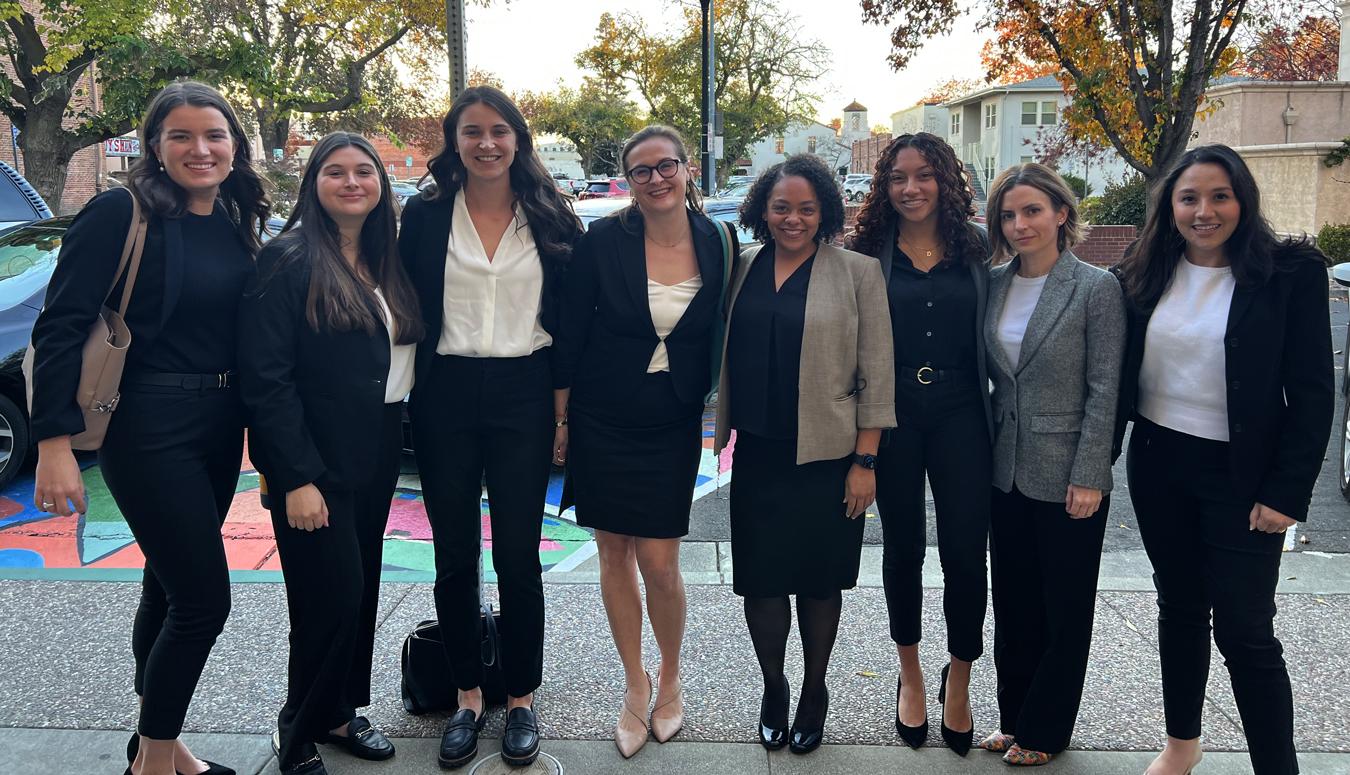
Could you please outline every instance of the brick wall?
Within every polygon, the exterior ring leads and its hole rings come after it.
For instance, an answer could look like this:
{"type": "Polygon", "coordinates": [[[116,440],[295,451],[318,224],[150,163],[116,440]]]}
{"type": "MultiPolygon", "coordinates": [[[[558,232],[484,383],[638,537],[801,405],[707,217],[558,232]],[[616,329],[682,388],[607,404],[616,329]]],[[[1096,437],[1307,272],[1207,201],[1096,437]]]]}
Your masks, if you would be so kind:
{"type": "MultiPolygon", "coordinates": [[[[56,214],[77,212],[90,198],[103,189],[103,171],[106,166],[101,143],[79,150],[69,161],[67,178],[61,202],[47,202],[50,209],[56,214]]],[[[70,107],[75,113],[94,112],[97,106],[97,85],[93,68],[88,68],[76,84],[70,107]]],[[[12,125],[8,117],[0,115],[0,160],[16,168],[21,174],[25,173],[22,150],[16,151],[12,138],[12,125]]],[[[79,119],[68,115],[64,121],[65,127],[72,127],[78,123],[79,119]]],[[[4,71],[12,77],[13,69],[8,60],[3,60],[4,71]]],[[[25,10],[36,12],[31,3],[24,3],[25,10]]]]}
{"type": "Polygon", "coordinates": [[[392,168],[391,176],[400,179],[420,179],[426,172],[430,155],[413,144],[408,144],[401,148],[394,145],[388,138],[377,135],[367,135],[367,139],[371,142],[383,162],[387,172],[392,168]],[[409,156],[413,162],[411,167],[405,165],[409,156]]]}
{"type": "Polygon", "coordinates": [[[874,171],[876,163],[882,152],[891,141],[893,137],[888,132],[853,142],[851,152],[850,173],[870,173],[874,171]]]}

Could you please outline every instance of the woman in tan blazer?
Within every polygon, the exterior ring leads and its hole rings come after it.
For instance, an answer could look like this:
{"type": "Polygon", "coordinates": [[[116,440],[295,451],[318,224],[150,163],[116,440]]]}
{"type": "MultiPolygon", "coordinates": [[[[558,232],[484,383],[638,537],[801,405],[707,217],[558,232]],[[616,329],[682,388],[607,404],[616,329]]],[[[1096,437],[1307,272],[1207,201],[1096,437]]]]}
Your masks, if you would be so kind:
{"type": "Polygon", "coordinates": [[[728,325],[719,385],[716,450],[726,447],[731,429],[737,430],[735,473],[731,490],[732,549],[736,565],[734,592],[744,597],[747,622],[765,682],[759,725],[760,743],[772,750],[787,744],[794,753],[807,753],[820,746],[828,704],[825,676],[841,613],[841,590],[856,586],[864,525],[858,518],[875,496],[875,457],[882,429],[895,426],[893,349],[885,286],[876,260],[827,244],[843,227],[842,197],[829,170],[817,157],[801,154],[772,167],[755,182],[741,210],[741,221],[764,245],[745,251],[731,288],[728,325]],[[784,672],[786,643],[791,623],[790,595],[796,595],[806,672],[790,734],[787,719],[790,692],[784,672]]]}

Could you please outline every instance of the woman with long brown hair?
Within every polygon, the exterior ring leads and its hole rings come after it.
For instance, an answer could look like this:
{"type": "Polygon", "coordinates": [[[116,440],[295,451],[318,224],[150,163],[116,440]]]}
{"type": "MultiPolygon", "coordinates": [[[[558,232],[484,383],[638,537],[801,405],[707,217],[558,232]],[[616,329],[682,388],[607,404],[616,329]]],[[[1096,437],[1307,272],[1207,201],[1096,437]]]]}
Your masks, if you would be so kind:
{"type": "Polygon", "coordinates": [[[971,223],[973,194],[954,150],[940,137],[924,132],[897,136],[882,153],[849,247],[879,259],[887,285],[896,367],[896,428],[884,435],[877,457],[877,503],[884,529],[882,571],[892,638],[899,654],[895,724],[900,737],[913,748],[922,745],[928,733],[923,674],[919,659],[922,601],[922,572],[927,540],[925,478],[931,484],[935,506],[938,549],[944,580],[944,613],[949,661],[941,670],[942,738],[957,754],[966,755],[972,743],[973,723],[968,692],[972,663],[983,654],[983,625],[986,609],[986,549],[989,521],[990,450],[993,432],[982,330],[988,294],[988,241],[983,230],[971,223]]]}

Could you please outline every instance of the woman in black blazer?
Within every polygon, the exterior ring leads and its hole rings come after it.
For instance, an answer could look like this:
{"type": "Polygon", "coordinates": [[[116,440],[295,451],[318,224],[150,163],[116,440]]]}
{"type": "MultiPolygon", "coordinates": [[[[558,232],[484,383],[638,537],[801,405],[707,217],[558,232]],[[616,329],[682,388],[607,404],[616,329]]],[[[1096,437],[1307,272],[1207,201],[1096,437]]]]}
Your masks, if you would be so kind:
{"type": "Polygon", "coordinates": [[[258,255],[258,279],[245,298],[240,337],[240,390],[251,415],[249,442],[252,459],[272,490],[272,519],[286,585],[291,625],[287,699],[278,719],[277,757],[283,774],[320,775],[326,771],[314,743],[334,743],[363,759],[382,760],[394,755],[393,745],[355,709],[370,704],[370,680],[384,534],[402,451],[402,402],[412,385],[414,349],[423,332],[415,297],[395,252],[396,212],[382,162],[371,145],[358,135],[337,131],[316,143],[302,178],[296,207],[282,232],[258,255]]]}
{"type": "Polygon", "coordinates": [[[884,528],[883,577],[892,637],[899,655],[895,721],[897,732],[910,747],[920,747],[928,736],[923,676],[919,658],[923,593],[922,570],[927,542],[926,478],[932,485],[939,555],[944,579],[943,604],[949,661],[942,669],[938,697],[943,706],[942,737],[951,749],[964,756],[970,749],[974,731],[968,692],[972,663],[983,654],[990,497],[991,467],[992,424],[983,331],[989,284],[988,241],[983,230],[971,224],[973,194],[952,146],[933,134],[901,134],[882,152],[849,247],[879,259],[887,285],[896,367],[896,428],[884,435],[877,462],[877,504],[884,528]]]}
{"type": "Polygon", "coordinates": [[[501,599],[502,661],[508,712],[501,753],[509,763],[522,766],[534,762],[540,745],[532,698],[543,677],[544,606],[539,547],[552,448],[566,418],[553,416],[551,345],[555,334],[560,277],[581,229],[579,222],[535,152],[531,133],[517,106],[500,90],[483,85],[465,90],[454,102],[442,125],[446,147],[428,163],[435,185],[406,203],[398,248],[420,302],[426,333],[417,356],[417,378],[409,408],[422,487],[433,534],[437,572],[435,599],[460,710],[450,719],[442,737],[439,763],[454,768],[473,761],[483,718],[479,567],[484,477],[487,487],[492,533],[492,557],[501,599]]]}
{"type": "Polygon", "coordinates": [[[1188,772],[1201,758],[1199,738],[1209,665],[1211,614],[1214,641],[1225,658],[1256,775],[1287,775],[1298,771],[1293,739],[1293,709],[1290,682],[1272,621],[1285,530],[1306,518],[1312,489],[1322,464],[1335,404],[1325,256],[1302,240],[1279,240],[1262,216],[1258,186],[1240,155],[1222,144],[1189,150],[1155,189],[1143,233],[1117,269],[1127,298],[1129,331],[1115,442],[1118,455],[1127,420],[1134,419],[1127,460],[1129,489],[1158,590],[1160,655],[1168,743],[1148,771],[1152,775],[1188,772]]]}
{"type": "MultiPolygon", "coordinates": [[[[252,168],[249,142],[230,105],[213,88],[190,81],[167,86],[151,103],[141,124],[143,154],[130,172],[127,189],[101,193],[84,208],[67,231],[42,312],[34,327],[32,430],[39,446],[34,500],[40,509],[65,516],[86,506],[79,465],[71,450],[71,436],[84,431],[82,409],[76,402],[83,344],[112,284],[132,217],[132,196],[148,223],[141,263],[125,318],[133,335],[120,388],[120,399],[99,453],[100,471],[147,561],[132,634],[136,691],[142,702],[138,731],[128,743],[129,771],[140,775],[234,771],[198,762],[178,739],[195,686],[230,608],[229,574],[220,530],[235,491],[242,454],[244,414],[234,387],[238,307],[269,207],[259,176],[252,168]]],[[[111,298],[120,298],[125,279],[119,279],[111,298]]]]}
{"type": "Polygon", "coordinates": [[[646,743],[653,688],[642,661],[642,600],[636,577],[640,570],[646,588],[648,615],[662,657],[649,727],[659,743],[672,738],[682,726],[683,709],[679,667],[685,620],[685,592],[679,568],[680,538],[688,532],[690,508],[702,450],[702,415],[715,359],[720,361],[723,284],[737,245],[730,229],[702,215],[700,197],[688,171],[685,144],[674,128],[650,125],[628,140],[619,156],[634,195],[634,205],[594,223],[579,243],[569,271],[555,356],[556,415],[568,418],[570,431],[555,449],[555,463],[568,463],[567,499],[575,500],[578,525],[594,529],[600,559],[602,595],[626,678],[626,690],[615,733],[616,746],[627,759],[646,743]]]}

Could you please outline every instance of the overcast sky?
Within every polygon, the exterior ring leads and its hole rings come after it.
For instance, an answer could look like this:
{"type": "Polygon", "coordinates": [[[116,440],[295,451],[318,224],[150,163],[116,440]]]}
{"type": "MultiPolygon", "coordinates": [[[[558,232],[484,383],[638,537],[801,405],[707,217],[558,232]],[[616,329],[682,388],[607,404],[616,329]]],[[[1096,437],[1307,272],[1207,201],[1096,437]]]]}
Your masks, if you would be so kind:
{"type": "MultiPolygon", "coordinates": [[[[833,51],[832,66],[816,85],[815,91],[822,96],[818,118],[823,122],[841,115],[843,106],[856,99],[869,109],[868,123],[890,125],[890,113],[913,104],[933,85],[952,77],[969,78],[982,76],[978,54],[984,37],[974,29],[975,19],[963,17],[953,35],[931,41],[904,72],[894,73],[885,60],[890,48],[888,29],[862,23],[857,0],[778,0],[778,6],[798,17],[804,34],[818,38],[833,51]]],[[[603,12],[619,13],[628,8],[641,8],[654,30],[666,29],[663,20],[674,23],[678,6],[666,0],[498,0],[489,8],[470,6],[467,10],[467,57],[469,65],[492,72],[502,79],[508,91],[551,89],[560,78],[572,86],[580,82],[583,73],[573,62],[574,55],[592,43],[598,19],[603,12]]]]}

